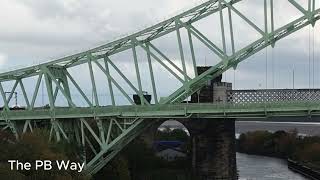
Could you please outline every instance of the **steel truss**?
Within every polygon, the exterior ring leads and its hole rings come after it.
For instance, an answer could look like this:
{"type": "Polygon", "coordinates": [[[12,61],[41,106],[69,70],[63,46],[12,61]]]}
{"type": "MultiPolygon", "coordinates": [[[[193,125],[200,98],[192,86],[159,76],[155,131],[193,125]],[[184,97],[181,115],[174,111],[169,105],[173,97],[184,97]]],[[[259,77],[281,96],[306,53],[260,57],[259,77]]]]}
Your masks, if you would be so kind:
{"type": "MultiPolygon", "coordinates": [[[[0,74],[0,92],[3,102],[0,125],[5,129],[10,129],[18,138],[20,133],[31,131],[42,121],[49,121],[50,137],[58,141],[64,139],[70,141],[72,137],[76,139],[78,143],[85,147],[89,147],[95,155],[86,159],[86,170],[92,174],[96,173],[118,153],[125,146],[159,118],[172,115],[185,117],[194,114],[208,114],[214,117],[236,117],[256,115],[263,113],[265,117],[269,111],[266,105],[253,104],[250,108],[239,109],[230,105],[217,108],[217,112],[209,111],[201,111],[200,105],[169,105],[181,102],[205,86],[208,80],[216,77],[231,68],[235,68],[239,63],[268,46],[274,46],[277,41],[311,24],[314,26],[316,21],[320,19],[320,9],[315,8],[315,0],[308,0],[308,9],[304,8],[294,0],[288,0],[292,5],[302,13],[301,17],[277,29],[274,26],[273,0],[264,0],[264,26],[263,30],[237,9],[234,5],[243,0],[210,0],[183,13],[134,34],[84,52],[46,63],[3,73],[0,74]],[[153,66],[154,61],[158,63],[163,67],[183,85],[164,100],[159,101],[153,66]],[[233,30],[233,14],[238,16],[259,33],[261,37],[242,49],[236,51],[233,30]],[[222,45],[222,49],[211,41],[195,27],[193,23],[219,12],[220,18],[222,45]],[[193,44],[193,38],[196,38],[220,58],[220,62],[202,74],[197,77],[197,61],[193,44]],[[170,33],[175,33],[177,38],[182,68],[179,67],[154,45],[152,41],[170,33]],[[137,53],[137,48],[143,49],[147,57],[153,96],[155,100],[155,105],[150,105],[143,95],[144,84],[142,84],[137,53]],[[112,61],[111,56],[127,50],[131,50],[137,82],[137,86],[125,76],[123,71],[112,61]],[[86,64],[90,73],[90,82],[92,87],[93,97],[91,101],[70,72],[70,68],[86,64]],[[103,72],[109,87],[110,99],[112,106],[108,107],[101,106],[97,90],[93,65],[103,72]],[[190,77],[187,71],[181,33],[182,28],[188,32],[188,43],[193,63],[194,77],[190,77]],[[24,99],[25,110],[12,110],[9,105],[18,86],[20,86],[24,99]],[[134,93],[138,94],[142,103],[141,107],[134,104],[133,99],[115,78],[110,69],[112,67],[134,93]],[[48,109],[36,106],[36,101],[42,80],[46,83],[45,89],[48,96],[49,104],[48,109]],[[28,98],[23,80],[35,76],[37,79],[32,98],[28,98]],[[117,104],[113,89],[115,86],[132,105],[120,108],[117,104]],[[73,93],[79,93],[86,103],[86,107],[79,107],[72,97],[73,93]],[[59,91],[67,103],[67,107],[62,108],[55,105],[59,91]],[[15,82],[7,98],[3,84],[5,82],[15,82]],[[227,43],[225,29],[229,28],[231,41],[227,43]],[[229,25],[224,22],[224,15],[227,11],[229,25]],[[227,46],[232,48],[231,54],[227,52],[227,46]],[[74,87],[76,92],[70,90],[70,84],[74,87]],[[112,115],[102,115],[106,111],[112,115]],[[178,109],[175,112],[172,106],[178,109]],[[124,116],[126,113],[132,116],[124,116]],[[23,125],[18,127],[22,121],[23,125]],[[80,113],[80,117],[75,115],[80,113]]],[[[315,104],[305,107],[282,107],[280,111],[288,115],[318,113],[319,107],[315,104]]]]}

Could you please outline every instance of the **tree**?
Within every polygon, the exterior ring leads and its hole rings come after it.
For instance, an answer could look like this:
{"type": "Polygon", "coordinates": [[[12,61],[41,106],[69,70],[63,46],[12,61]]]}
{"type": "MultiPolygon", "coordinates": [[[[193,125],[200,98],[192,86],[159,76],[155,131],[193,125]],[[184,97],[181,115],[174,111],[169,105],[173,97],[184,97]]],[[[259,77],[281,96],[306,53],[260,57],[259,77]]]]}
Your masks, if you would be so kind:
{"type": "Polygon", "coordinates": [[[299,158],[300,160],[310,162],[320,162],[320,143],[314,143],[307,145],[300,153],[299,158]]]}
{"type": "Polygon", "coordinates": [[[117,156],[106,166],[99,172],[94,176],[96,178],[94,179],[119,180],[131,180],[127,159],[122,156],[117,156]]]}
{"type": "MultiPolygon", "coordinates": [[[[53,142],[49,142],[49,135],[47,131],[37,129],[33,129],[33,133],[26,133],[21,136],[19,140],[14,140],[11,138],[5,138],[0,140],[1,145],[0,152],[0,162],[6,162],[10,159],[16,159],[22,162],[30,162],[32,165],[32,169],[28,171],[24,170],[25,171],[12,172],[17,176],[21,178],[25,177],[29,179],[35,179],[39,180],[44,179],[50,179],[54,180],[59,179],[64,179],[68,180],[77,179],[90,179],[86,175],[79,173],[67,170],[68,171],[62,170],[61,171],[55,166],[53,166],[53,169],[49,171],[39,170],[35,170],[35,160],[50,160],[54,161],[59,160],[66,160],[81,161],[76,157],[77,151],[76,152],[77,147],[70,147],[74,145],[63,141],[59,143],[53,142]],[[73,151],[71,154],[71,149],[73,151]]],[[[7,175],[6,173],[0,173],[0,179],[6,179],[7,175]]],[[[6,172],[6,167],[2,165],[1,172],[6,172]]],[[[1,133],[0,137],[7,137],[7,135],[1,133]]]]}

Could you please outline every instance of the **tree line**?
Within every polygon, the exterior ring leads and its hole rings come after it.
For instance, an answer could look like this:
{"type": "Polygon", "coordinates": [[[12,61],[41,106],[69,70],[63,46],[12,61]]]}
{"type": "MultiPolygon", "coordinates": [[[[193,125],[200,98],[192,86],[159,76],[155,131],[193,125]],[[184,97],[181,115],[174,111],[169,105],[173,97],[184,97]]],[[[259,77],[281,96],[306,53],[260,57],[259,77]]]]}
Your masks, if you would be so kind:
{"type": "Polygon", "coordinates": [[[320,169],[320,136],[299,136],[297,130],[292,130],[288,132],[282,131],[271,132],[267,131],[259,131],[249,132],[241,134],[237,142],[237,149],[239,152],[251,154],[270,156],[282,158],[289,158],[303,163],[308,164],[315,168],[320,169]]]}
{"type": "MultiPolygon", "coordinates": [[[[49,137],[49,132],[35,128],[32,133],[25,133],[17,140],[12,134],[4,131],[0,131],[0,179],[15,180],[27,180],[31,179],[40,180],[88,180],[92,179],[119,180],[154,180],[161,179],[172,180],[187,179],[190,175],[190,167],[187,159],[181,159],[171,162],[166,161],[156,156],[154,149],[148,146],[139,138],[135,140],[126,147],[107,165],[100,171],[92,177],[88,175],[84,172],[80,173],[68,170],[60,170],[56,167],[49,171],[30,169],[32,170],[11,170],[8,161],[9,159],[18,160],[22,162],[35,162],[35,160],[69,160],[79,162],[83,162],[83,148],[72,141],[68,142],[62,140],[61,142],[52,141],[48,141],[49,137]]],[[[188,135],[182,130],[166,130],[164,131],[158,131],[156,135],[156,140],[177,140],[182,141],[188,144],[188,135]]],[[[87,153],[88,156],[93,156],[87,153]]]]}

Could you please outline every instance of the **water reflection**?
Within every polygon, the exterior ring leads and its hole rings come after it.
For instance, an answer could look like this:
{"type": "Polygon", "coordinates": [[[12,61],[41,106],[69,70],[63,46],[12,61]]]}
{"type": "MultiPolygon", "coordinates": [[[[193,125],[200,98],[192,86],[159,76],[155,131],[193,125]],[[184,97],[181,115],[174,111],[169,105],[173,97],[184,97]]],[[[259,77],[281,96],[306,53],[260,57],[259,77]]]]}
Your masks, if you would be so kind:
{"type": "Polygon", "coordinates": [[[286,161],[280,159],[261,156],[250,155],[239,153],[237,153],[237,165],[240,177],[239,179],[242,180],[307,180],[307,179],[300,175],[291,171],[287,168],[287,164],[286,161]]]}

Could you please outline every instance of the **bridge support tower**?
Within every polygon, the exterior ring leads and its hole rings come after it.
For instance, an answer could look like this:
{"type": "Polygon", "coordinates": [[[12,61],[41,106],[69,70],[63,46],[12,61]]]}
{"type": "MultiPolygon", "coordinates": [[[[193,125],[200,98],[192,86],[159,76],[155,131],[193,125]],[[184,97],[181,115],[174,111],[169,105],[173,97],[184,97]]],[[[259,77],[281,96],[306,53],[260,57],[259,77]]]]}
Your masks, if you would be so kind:
{"type": "MultiPolygon", "coordinates": [[[[188,129],[191,135],[192,147],[192,164],[194,175],[201,180],[233,180],[237,179],[236,155],[235,144],[235,120],[231,119],[211,119],[203,117],[189,119],[183,123],[188,129]]],[[[222,75],[212,80],[208,81],[207,86],[203,87],[199,92],[192,95],[191,99],[191,103],[226,103],[228,100],[228,96],[227,91],[232,89],[232,83],[222,82],[222,75]]],[[[205,72],[209,67],[197,67],[198,74],[205,72]]]]}
{"type": "MultiPolygon", "coordinates": [[[[213,119],[202,117],[199,118],[177,119],[176,120],[182,123],[189,131],[191,138],[191,154],[193,174],[198,180],[233,180],[237,179],[236,155],[235,146],[235,120],[231,119],[213,119]]],[[[198,92],[192,95],[190,103],[213,103],[218,102],[222,103],[228,101],[228,96],[227,91],[232,89],[231,83],[221,82],[222,76],[221,76],[209,81],[207,85],[198,92]]],[[[140,137],[147,145],[151,147],[153,143],[155,134],[158,128],[164,121],[159,121],[150,127],[140,137]]],[[[198,73],[200,74],[211,67],[198,67],[198,73]]]]}
{"type": "Polygon", "coordinates": [[[187,127],[191,135],[192,147],[191,151],[193,172],[194,176],[201,180],[233,180],[237,179],[236,157],[235,144],[235,120],[212,119],[198,118],[196,119],[190,119],[184,123],[187,127]]]}

